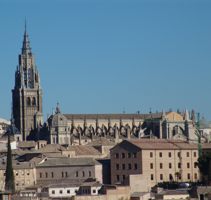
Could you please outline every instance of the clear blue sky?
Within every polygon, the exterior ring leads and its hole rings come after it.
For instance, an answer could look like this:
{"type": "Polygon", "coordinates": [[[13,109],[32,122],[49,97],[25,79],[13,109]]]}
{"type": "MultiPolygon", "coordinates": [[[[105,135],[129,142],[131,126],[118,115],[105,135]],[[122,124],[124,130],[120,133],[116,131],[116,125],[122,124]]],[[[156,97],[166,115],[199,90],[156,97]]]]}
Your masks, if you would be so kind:
{"type": "Polygon", "coordinates": [[[24,21],[26,16],[28,23],[28,30],[32,48],[41,77],[43,92],[44,117],[53,110],[58,100],[64,113],[122,113],[124,109],[126,113],[144,112],[160,110],[193,108],[209,119],[211,118],[211,0],[196,0],[136,0],[24,0],[0,0],[0,7],[0,99],[0,117],[9,118],[11,110],[11,90],[14,85],[14,75],[23,39],[24,21]]]}

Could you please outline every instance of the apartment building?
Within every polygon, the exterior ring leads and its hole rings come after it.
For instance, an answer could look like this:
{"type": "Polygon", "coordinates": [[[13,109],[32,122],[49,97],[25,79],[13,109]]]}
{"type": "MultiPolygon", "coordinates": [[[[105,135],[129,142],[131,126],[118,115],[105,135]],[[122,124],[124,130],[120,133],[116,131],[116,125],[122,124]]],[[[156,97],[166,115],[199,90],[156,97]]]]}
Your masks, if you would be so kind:
{"type": "MultiPolygon", "coordinates": [[[[24,189],[26,187],[32,186],[35,185],[36,179],[35,167],[32,163],[26,162],[19,162],[15,160],[13,160],[13,167],[15,182],[15,187],[17,191],[24,189]]],[[[3,191],[4,191],[5,182],[6,170],[6,161],[2,161],[1,159],[0,170],[0,190],[3,191]]]]}
{"type": "Polygon", "coordinates": [[[91,158],[77,158],[62,157],[58,158],[47,158],[45,159],[36,166],[36,171],[37,183],[43,185],[55,183],[64,183],[73,182],[77,183],[82,182],[89,178],[93,178],[102,183],[102,166],[100,163],[95,160],[91,158]]]}
{"type": "Polygon", "coordinates": [[[198,181],[200,177],[199,172],[197,165],[198,155],[198,146],[199,145],[182,141],[161,139],[143,139],[139,140],[125,140],[118,144],[113,148],[111,150],[111,183],[114,184],[118,183],[125,185],[136,185],[136,189],[138,190],[137,186],[143,187],[146,190],[148,190],[155,185],[160,182],[169,181],[194,181],[192,182],[198,181]]]}

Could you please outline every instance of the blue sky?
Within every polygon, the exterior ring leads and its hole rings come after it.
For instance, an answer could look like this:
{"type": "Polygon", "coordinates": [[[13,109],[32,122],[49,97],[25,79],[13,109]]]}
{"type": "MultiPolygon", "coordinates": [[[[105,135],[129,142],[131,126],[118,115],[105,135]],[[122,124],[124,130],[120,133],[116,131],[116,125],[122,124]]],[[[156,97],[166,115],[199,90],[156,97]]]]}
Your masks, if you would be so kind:
{"type": "Polygon", "coordinates": [[[197,0],[159,0],[88,0],[35,0],[0,0],[0,64],[1,68],[0,79],[0,117],[9,118],[11,110],[11,90],[14,85],[14,75],[22,43],[25,17],[27,18],[28,28],[32,50],[36,58],[36,63],[41,76],[43,95],[44,117],[50,114],[58,101],[64,113],[123,113],[134,113],[138,110],[146,114],[151,107],[152,111],[185,109],[194,109],[210,120],[211,117],[211,1],[197,0]]]}

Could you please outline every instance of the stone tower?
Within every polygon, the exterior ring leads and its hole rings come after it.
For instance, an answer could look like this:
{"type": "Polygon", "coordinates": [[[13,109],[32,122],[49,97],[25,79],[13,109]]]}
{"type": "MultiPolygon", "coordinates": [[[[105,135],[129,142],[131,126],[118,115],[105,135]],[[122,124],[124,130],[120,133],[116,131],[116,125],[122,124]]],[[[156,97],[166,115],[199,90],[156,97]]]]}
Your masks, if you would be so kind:
{"type": "Polygon", "coordinates": [[[34,56],[31,51],[30,43],[28,34],[26,28],[25,24],[25,29],[23,41],[21,54],[19,56],[19,63],[16,70],[15,75],[15,85],[12,91],[13,113],[14,118],[15,122],[15,125],[19,130],[22,135],[22,140],[26,140],[31,131],[37,128],[42,122],[42,91],[40,83],[40,79],[38,71],[35,62],[34,56]]]}

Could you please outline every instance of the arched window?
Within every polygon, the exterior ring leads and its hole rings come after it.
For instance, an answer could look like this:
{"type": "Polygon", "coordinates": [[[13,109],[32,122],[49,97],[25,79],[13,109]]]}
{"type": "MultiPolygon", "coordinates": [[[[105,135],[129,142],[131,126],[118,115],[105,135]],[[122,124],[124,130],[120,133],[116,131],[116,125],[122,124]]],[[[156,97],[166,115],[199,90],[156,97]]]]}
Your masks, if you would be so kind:
{"type": "Polygon", "coordinates": [[[32,100],[32,105],[35,106],[36,106],[36,98],[34,96],[32,100]]]}
{"type": "Polygon", "coordinates": [[[35,82],[38,83],[38,76],[36,72],[35,77],[35,82]]]}
{"type": "Polygon", "coordinates": [[[30,97],[27,97],[26,101],[27,105],[27,106],[31,106],[31,101],[30,97]]]}
{"type": "Polygon", "coordinates": [[[28,70],[28,78],[27,76],[28,80],[28,86],[29,88],[33,88],[33,71],[30,67],[28,70]]]}

